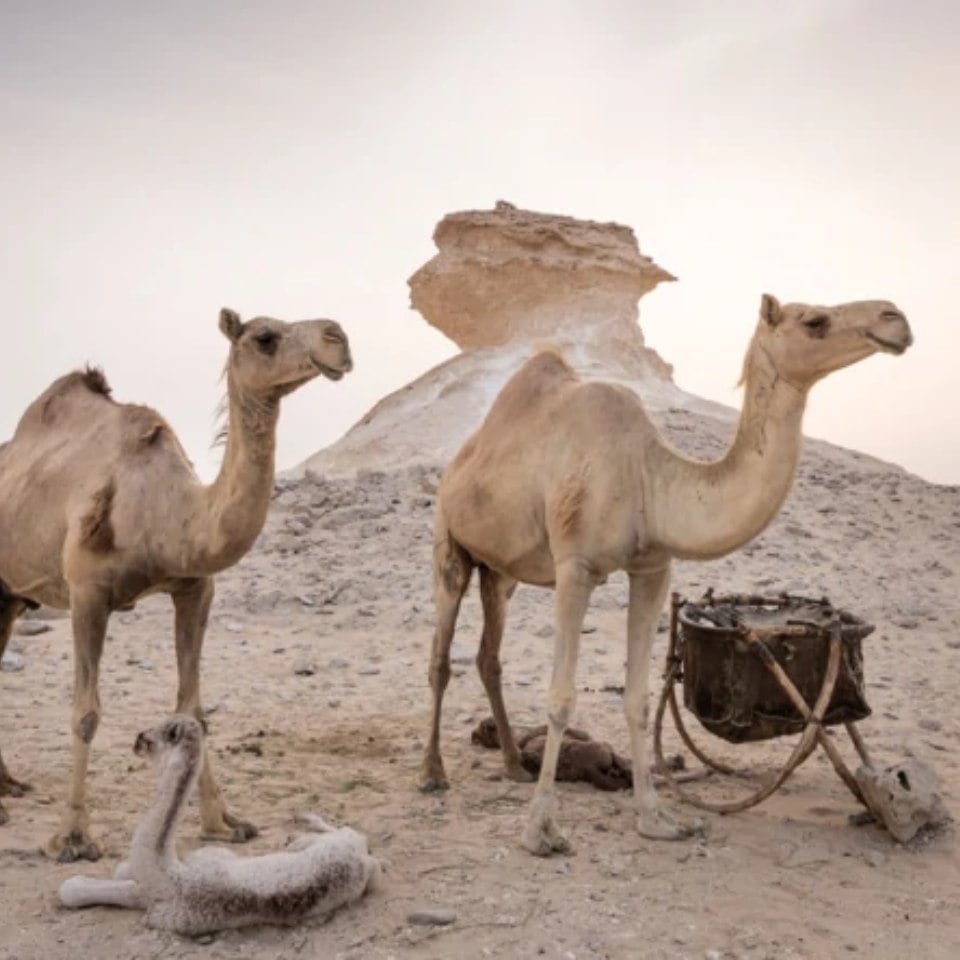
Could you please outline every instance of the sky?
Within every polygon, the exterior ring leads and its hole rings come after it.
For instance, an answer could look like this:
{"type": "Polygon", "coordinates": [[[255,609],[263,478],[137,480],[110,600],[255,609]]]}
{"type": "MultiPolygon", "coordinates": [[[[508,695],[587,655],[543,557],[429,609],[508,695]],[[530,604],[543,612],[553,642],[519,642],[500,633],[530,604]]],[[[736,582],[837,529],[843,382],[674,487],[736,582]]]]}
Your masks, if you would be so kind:
{"type": "Polygon", "coordinates": [[[456,347],[409,309],[407,278],[434,253],[433,226],[447,212],[491,207],[498,198],[528,208],[633,226],[643,251],[679,278],[641,300],[641,324],[648,342],[673,364],[679,387],[739,407],[736,381],[763,291],[788,301],[830,304],[856,299],[892,299],[911,319],[917,343],[904,357],[877,356],[814,387],[805,432],[897,463],[932,481],[960,484],[960,353],[954,318],[960,243],[960,5],[949,0],[672,0],[354,1],[0,0],[0,283],[3,374],[0,378],[0,438],[10,436],[24,407],[56,377],[88,361],[104,367],[118,399],[151,404],[172,423],[203,477],[213,476],[221,453],[211,447],[227,344],[216,328],[220,306],[289,319],[332,316],[350,335],[357,367],[343,382],[314,382],[283,402],[277,465],[289,468],[338,438],[380,398],[456,353],[456,347]]]}

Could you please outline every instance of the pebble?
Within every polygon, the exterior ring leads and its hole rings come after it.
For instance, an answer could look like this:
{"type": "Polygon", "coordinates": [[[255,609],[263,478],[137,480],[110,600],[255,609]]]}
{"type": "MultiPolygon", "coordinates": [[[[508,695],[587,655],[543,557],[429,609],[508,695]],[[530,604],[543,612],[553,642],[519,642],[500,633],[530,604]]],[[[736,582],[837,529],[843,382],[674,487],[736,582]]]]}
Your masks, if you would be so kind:
{"type": "Polygon", "coordinates": [[[25,663],[24,658],[19,654],[12,651],[6,651],[0,661],[0,670],[7,672],[17,672],[23,670],[25,663]]]}
{"type": "Polygon", "coordinates": [[[455,643],[451,646],[450,657],[451,664],[462,665],[469,665],[473,663],[475,655],[474,651],[461,644],[455,643]]]}
{"type": "Polygon", "coordinates": [[[918,726],[922,729],[933,732],[941,731],[942,727],[942,724],[940,720],[930,717],[921,717],[918,722],[918,726]]]}
{"type": "Polygon", "coordinates": [[[313,676],[316,672],[316,667],[312,662],[306,661],[299,661],[294,667],[294,674],[300,676],[313,676]]]}
{"type": "Polygon", "coordinates": [[[49,631],[53,628],[46,622],[34,620],[20,620],[17,624],[15,633],[21,636],[35,636],[49,631]]]}
{"type": "Polygon", "coordinates": [[[446,908],[432,908],[415,911],[409,914],[407,918],[408,922],[415,925],[424,925],[445,926],[451,924],[457,919],[457,915],[454,910],[446,908]]]}
{"type": "Polygon", "coordinates": [[[381,672],[379,668],[370,666],[359,668],[358,674],[363,675],[376,675],[381,672]]]}

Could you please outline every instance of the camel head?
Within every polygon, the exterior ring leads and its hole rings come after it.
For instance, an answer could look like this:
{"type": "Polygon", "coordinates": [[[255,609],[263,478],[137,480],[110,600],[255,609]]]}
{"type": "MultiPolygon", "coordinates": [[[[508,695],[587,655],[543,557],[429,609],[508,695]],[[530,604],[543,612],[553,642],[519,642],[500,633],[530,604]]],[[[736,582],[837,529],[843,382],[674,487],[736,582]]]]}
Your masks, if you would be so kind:
{"type": "Polygon", "coordinates": [[[763,349],[781,377],[804,390],[826,375],[879,352],[902,354],[913,341],[909,325],[903,313],[889,301],[859,301],[828,307],[794,303],[781,304],[771,294],[764,294],[761,301],[760,318],[754,340],[754,347],[763,349]]]}
{"type": "Polygon", "coordinates": [[[353,367],[347,336],[336,322],[329,320],[311,320],[288,322],[260,316],[243,323],[235,311],[225,308],[220,313],[219,328],[232,344],[227,366],[229,381],[242,391],[268,398],[278,398],[286,395],[321,374],[337,381],[353,367]]]}
{"type": "Polygon", "coordinates": [[[193,748],[189,752],[194,753],[202,748],[205,732],[205,725],[199,720],[186,714],[175,714],[159,726],[138,734],[133,747],[136,755],[160,761],[173,750],[179,747],[193,748]]]}

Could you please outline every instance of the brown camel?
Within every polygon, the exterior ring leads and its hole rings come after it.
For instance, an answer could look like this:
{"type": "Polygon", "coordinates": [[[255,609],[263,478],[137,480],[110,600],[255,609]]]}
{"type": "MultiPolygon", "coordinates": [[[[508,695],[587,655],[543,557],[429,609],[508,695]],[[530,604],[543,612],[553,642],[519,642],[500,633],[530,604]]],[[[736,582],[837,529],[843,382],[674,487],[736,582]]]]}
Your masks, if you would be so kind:
{"type": "MultiPolygon", "coordinates": [[[[101,850],[90,832],[84,791],[89,751],[100,717],[98,674],[108,619],[112,611],[131,608],[139,598],[158,591],[171,594],[175,613],[175,640],[179,681],[175,710],[200,716],[199,669],[202,643],[214,590],[212,575],[236,563],[249,550],[264,523],[273,487],[276,427],[281,398],[321,374],[338,381],[353,366],[346,335],[333,320],[312,320],[290,323],[259,316],[244,324],[235,311],[223,309],[218,324],[231,344],[226,370],[228,417],[224,461],[213,485],[202,486],[172,429],[154,409],[114,402],[103,374],[94,370],[72,373],[54,382],[25,412],[10,442],[0,447],[0,581],[6,584],[0,597],[0,651],[5,647],[14,618],[28,601],[71,610],[75,661],[72,776],[62,824],[46,849],[60,860],[97,859],[101,850]]],[[[206,759],[199,775],[200,811],[204,836],[241,842],[256,834],[255,828],[230,815],[206,759]]],[[[0,763],[0,781],[9,792],[23,789],[0,763]]]]}
{"type": "Polygon", "coordinates": [[[663,441],[634,393],[619,385],[581,381],[560,357],[548,351],[531,358],[503,388],[484,422],[448,466],[439,486],[434,548],[435,633],[429,670],[434,702],[432,724],[421,776],[421,789],[440,789],[448,786],[439,749],[441,702],[450,675],[449,652],[459,607],[473,568],[479,566],[484,625],[477,662],[498,730],[508,777],[530,780],[511,733],[502,695],[499,653],[507,603],[518,582],[556,588],[555,661],[548,693],[548,743],[521,843],[539,856],[569,849],[555,821],[555,775],[561,740],[575,707],[575,675],[581,627],[592,589],[614,571],[626,570],[630,582],[625,695],[639,833],[654,839],[680,839],[691,832],[659,809],[649,766],[647,741],[649,661],[655,626],[668,591],[670,558],[711,559],[730,553],[758,535],[776,515],[790,488],[800,454],[802,416],[809,387],[827,374],[881,351],[900,354],[913,342],[905,316],[889,301],[865,301],[831,307],[785,304],[764,294],[758,324],[744,363],[745,400],[736,436],[723,459],[702,463],[687,459],[663,441]]]}

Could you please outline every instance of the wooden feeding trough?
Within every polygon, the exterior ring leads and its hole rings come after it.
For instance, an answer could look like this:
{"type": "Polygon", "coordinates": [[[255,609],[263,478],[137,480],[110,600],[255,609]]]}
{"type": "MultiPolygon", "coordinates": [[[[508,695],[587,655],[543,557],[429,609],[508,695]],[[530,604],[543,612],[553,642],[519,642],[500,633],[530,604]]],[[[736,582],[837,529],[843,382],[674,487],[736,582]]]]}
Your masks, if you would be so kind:
{"type": "Polygon", "coordinates": [[[703,809],[724,813],[747,809],[774,793],[820,744],[841,778],[860,803],[866,804],[857,782],[825,728],[843,724],[865,766],[872,765],[855,723],[871,714],[864,696],[862,641],[875,627],[823,601],[789,596],[768,597],[741,595],[714,597],[710,590],[699,603],[690,603],[673,594],[664,686],[654,720],[654,747],[658,770],[683,800],[703,809]],[[682,684],[684,705],[708,732],[734,744],[802,734],[787,760],[773,779],[740,801],[710,802],[682,787],[664,759],[662,743],[663,723],[668,705],[676,728],[687,749],[714,771],[732,776],[742,773],[712,758],[692,739],[684,723],[676,693],[677,684],[682,684]]]}

